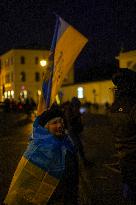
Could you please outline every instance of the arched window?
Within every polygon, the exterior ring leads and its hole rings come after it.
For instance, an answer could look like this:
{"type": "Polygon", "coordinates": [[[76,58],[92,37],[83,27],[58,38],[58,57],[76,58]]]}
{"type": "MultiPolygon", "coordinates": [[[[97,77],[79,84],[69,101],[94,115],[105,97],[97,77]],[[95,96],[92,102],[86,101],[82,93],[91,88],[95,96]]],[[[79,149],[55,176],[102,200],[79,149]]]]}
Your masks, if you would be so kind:
{"type": "Polygon", "coordinates": [[[23,82],[27,81],[26,80],[26,76],[25,72],[21,72],[20,75],[20,80],[23,82]]]}

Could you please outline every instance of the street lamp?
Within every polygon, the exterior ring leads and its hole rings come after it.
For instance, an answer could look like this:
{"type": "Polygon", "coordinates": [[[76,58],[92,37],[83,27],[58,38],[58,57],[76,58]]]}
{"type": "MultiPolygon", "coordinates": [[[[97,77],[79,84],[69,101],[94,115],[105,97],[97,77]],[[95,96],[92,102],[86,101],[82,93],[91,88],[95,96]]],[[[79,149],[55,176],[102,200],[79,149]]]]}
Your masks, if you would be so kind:
{"type": "Polygon", "coordinates": [[[47,60],[42,59],[40,62],[40,64],[43,68],[44,67],[47,65],[47,60]]]}

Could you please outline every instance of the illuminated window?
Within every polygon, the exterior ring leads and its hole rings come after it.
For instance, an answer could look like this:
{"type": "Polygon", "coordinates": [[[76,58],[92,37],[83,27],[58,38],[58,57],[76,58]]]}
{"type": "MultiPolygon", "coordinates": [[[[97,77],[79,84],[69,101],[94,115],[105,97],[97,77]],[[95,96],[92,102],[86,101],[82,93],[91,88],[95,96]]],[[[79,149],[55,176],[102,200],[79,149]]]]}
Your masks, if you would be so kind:
{"type": "Polygon", "coordinates": [[[27,98],[27,90],[24,90],[24,98],[27,98]]]}
{"type": "Polygon", "coordinates": [[[22,99],[23,99],[27,98],[27,90],[24,90],[20,92],[20,95],[22,99]]]}
{"type": "Polygon", "coordinates": [[[14,98],[14,92],[15,91],[11,90],[11,97],[14,98]]]}
{"type": "Polygon", "coordinates": [[[83,98],[84,96],[84,91],[82,87],[78,87],[77,91],[78,97],[79,98],[83,98]]]}
{"type": "Polygon", "coordinates": [[[8,92],[7,95],[8,93],[8,98],[10,98],[10,91],[8,91],[8,92]]]}
{"type": "Polygon", "coordinates": [[[8,96],[7,91],[5,91],[4,96],[6,99],[8,96]]]}

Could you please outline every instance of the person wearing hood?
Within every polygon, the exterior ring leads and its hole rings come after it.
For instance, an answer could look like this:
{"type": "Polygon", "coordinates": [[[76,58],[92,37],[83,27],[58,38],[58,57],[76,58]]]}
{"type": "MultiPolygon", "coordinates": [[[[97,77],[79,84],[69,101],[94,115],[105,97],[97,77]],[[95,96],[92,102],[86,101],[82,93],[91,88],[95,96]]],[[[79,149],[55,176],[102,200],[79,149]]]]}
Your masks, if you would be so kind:
{"type": "Polygon", "coordinates": [[[45,204],[52,205],[62,204],[67,205],[78,205],[78,162],[75,148],[73,143],[70,137],[64,133],[65,131],[63,119],[63,115],[58,106],[53,106],[48,110],[44,111],[41,115],[36,118],[33,125],[33,132],[31,137],[30,142],[19,163],[14,175],[7,195],[4,202],[7,205],[47,205],[45,204]]]}
{"type": "Polygon", "coordinates": [[[113,128],[113,131],[115,139],[115,143],[119,158],[119,162],[121,173],[123,185],[123,197],[127,200],[136,203],[136,73],[133,71],[126,68],[122,68],[124,69],[119,69],[119,71],[113,75],[112,80],[115,86],[116,86],[115,95],[115,100],[110,110],[113,128]]]}

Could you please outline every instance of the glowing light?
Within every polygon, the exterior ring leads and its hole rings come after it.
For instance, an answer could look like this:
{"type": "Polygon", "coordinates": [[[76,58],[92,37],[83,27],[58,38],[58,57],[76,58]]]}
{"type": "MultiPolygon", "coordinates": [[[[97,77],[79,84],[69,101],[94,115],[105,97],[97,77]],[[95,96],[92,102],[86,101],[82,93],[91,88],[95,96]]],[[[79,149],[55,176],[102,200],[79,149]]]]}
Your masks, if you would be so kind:
{"type": "Polygon", "coordinates": [[[8,96],[7,95],[7,91],[4,92],[4,97],[7,98],[8,96]]]}
{"type": "Polygon", "coordinates": [[[77,91],[78,93],[78,98],[83,98],[84,96],[84,91],[82,87],[78,87],[77,91]]]}
{"type": "Polygon", "coordinates": [[[44,59],[40,61],[40,65],[43,67],[45,67],[47,64],[47,60],[44,60],[44,59]]]}
{"type": "Polygon", "coordinates": [[[20,96],[23,98],[27,98],[27,90],[24,90],[20,92],[20,96]]]}
{"type": "Polygon", "coordinates": [[[40,97],[41,94],[41,90],[38,90],[37,92],[40,97]]]}
{"type": "Polygon", "coordinates": [[[5,88],[7,88],[11,87],[11,83],[6,83],[5,86],[5,88]]]}
{"type": "Polygon", "coordinates": [[[15,91],[11,90],[11,96],[14,97],[14,92],[15,91]]]}
{"type": "Polygon", "coordinates": [[[8,97],[10,97],[10,91],[8,91],[8,97]]]}
{"type": "Polygon", "coordinates": [[[24,90],[24,98],[27,98],[27,90],[24,90]]]}

